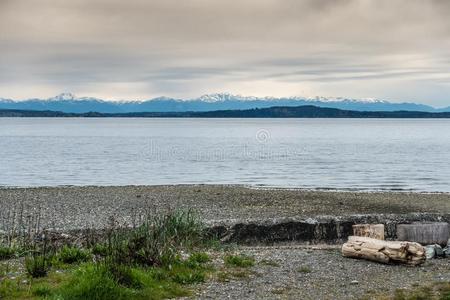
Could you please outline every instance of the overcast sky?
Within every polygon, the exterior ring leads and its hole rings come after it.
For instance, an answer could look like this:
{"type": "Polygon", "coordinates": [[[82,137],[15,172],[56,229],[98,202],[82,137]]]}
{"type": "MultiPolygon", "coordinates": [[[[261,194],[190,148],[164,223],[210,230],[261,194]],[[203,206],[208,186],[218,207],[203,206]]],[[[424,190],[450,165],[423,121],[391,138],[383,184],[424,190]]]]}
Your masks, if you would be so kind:
{"type": "Polygon", "coordinates": [[[71,92],[79,96],[91,96],[110,99],[147,99],[159,96],[190,98],[208,93],[223,92],[257,96],[337,96],[359,98],[379,98],[395,101],[413,101],[439,106],[450,106],[450,0],[290,0],[116,0],[0,0],[0,97],[18,99],[33,97],[50,97],[62,92],[71,92]]]}

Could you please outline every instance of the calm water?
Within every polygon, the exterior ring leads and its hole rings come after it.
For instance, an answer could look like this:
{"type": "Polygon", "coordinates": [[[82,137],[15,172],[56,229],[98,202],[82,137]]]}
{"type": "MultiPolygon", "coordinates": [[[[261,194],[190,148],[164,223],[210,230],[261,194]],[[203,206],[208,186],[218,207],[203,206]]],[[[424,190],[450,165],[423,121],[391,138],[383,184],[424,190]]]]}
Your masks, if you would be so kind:
{"type": "Polygon", "coordinates": [[[0,118],[0,185],[7,186],[105,185],[139,185],[206,183],[244,184],[262,186],[372,190],[406,190],[450,192],[450,120],[322,119],[110,119],[0,118]]]}

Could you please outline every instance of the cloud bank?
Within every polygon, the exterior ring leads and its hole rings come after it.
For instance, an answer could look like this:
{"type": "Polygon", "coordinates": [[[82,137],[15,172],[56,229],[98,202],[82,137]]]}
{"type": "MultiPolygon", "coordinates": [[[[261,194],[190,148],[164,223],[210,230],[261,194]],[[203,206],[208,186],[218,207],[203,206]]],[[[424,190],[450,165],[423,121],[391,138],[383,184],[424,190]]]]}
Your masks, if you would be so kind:
{"type": "Polygon", "coordinates": [[[416,101],[437,106],[450,105],[450,2],[445,0],[260,0],[221,1],[217,0],[128,0],[84,0],[70,1],[48,0],[0,0],[0,96],[9,98],[48,97],[63,91],[70,91],[82,96],[92,96],[111,99],[146,99],[162,95],[187,98],[203,94],[223,91],[240,94],[260,96],[340,96],[358,98],[372,97],[398,101],[416,101]]]}

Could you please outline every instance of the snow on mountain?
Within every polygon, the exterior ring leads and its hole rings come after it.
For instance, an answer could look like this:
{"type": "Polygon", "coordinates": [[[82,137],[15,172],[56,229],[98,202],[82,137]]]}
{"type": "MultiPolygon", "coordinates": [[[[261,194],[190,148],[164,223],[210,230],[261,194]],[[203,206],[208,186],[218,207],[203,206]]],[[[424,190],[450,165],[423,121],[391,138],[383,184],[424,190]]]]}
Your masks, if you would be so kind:
{"type": "Polygon", "coordinates": [[[58,95],[57,96],[46,99],[49,101],[70,101],[76,99],[75,95],[74,95],[71,93],[62,93],[58,95]]]}
{"type": "Polygon", "coordinates": [[[349,110],[366,111],[393,111],[397,110],[426,111],[430,112],[437,111],[450,111],[450,108],[436,109],[427,105],[412,103],[394,103],[383,100],[375,99],[354,99],[337,97],[333,98],[321,97],[259,97],[235,95],[227,93],[208,94],[192,99],[178,99],[166,97],[160,97],[144,101],[129,100],[117,101],[111,101],[88,97],[77,97],[70,93],[64,93],[47,99],[31,99],[19,101],[15,101],[7,99],[0,99],[0,109],[46,110],[80,113],[93,111],[105,113],[132,112],[170,112],[193,111],[229,110],[240,109],[265,108],[275,106],[292,106],[311,105],[349,110]]]}
{"type": "Polygon", "coordinates": [[[269,99],[267,98],[260,98],[252,96],[247,96],[235,95],[228,93],[217,93],[213,94],[206,94],[199,97],[191,100],[196,101],[201,101],[211,103],[215,102],[234,101],[251,101],[263,99],[269,99]]]}
{"type": "Polygon", "coordinates": [[[53,101],[55,102],[64,101],[68,102],[73,101],[88,101],[107,102],[104,100],[92,97],[77,97],[73,94],[71,93],[62,93],[58,95],[47,99],[45,100],[48,101],[53,101]]]}

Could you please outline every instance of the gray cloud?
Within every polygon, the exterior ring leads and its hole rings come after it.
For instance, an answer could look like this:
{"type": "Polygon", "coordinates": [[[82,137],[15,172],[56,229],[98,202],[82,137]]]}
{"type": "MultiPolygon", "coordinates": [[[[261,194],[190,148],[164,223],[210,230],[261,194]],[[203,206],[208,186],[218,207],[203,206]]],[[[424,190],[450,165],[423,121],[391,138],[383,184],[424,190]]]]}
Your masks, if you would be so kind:
{"type": "Polygon", "coordinates": [[[386,98],[399,101],[412,100],[439,106],[450,104],[450,73],[450,22],[447,17],[450,12],[450,1],[442,0],[244,0],[239,1],[205,0],[157,0],[153,1],[85,0],[69,1],[47,0],[0,0],[0,97],[24,98],[38,96],[43,98],[62,91],[108,98],[135,98],[144,99],[161,95],[180,97],[191,97],[210,92],[226,91],[243,94],[283,96],[287,95],[369,97],[386,98]]]}

